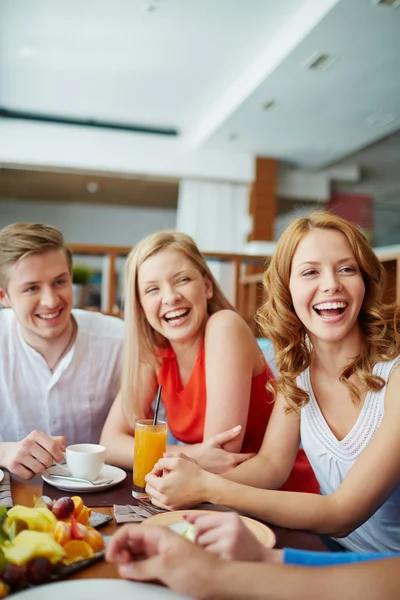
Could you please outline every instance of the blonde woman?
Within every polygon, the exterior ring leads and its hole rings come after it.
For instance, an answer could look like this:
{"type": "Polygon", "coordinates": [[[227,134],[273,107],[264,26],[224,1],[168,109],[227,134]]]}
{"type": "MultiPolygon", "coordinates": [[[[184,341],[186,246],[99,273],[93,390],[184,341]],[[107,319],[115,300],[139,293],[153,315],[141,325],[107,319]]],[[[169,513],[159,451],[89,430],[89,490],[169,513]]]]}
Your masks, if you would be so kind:
{"type": "MultiPolygon", "coordinates": [[[[222,472],[247,459],[259,449],[272,408],[272,395],[265,387],[272,377],[252,332],[225,297],[193,240],[181,233],[167,231],[150,235],[134,248],[127,259],[125,275],[125,310],[126,332],[122,387],[104,427],[102,441],[109,450],[108,461],[130,468],[132,463],[132,438],[135,420],[151,416],[152,406],[158,384],[163,386],[163,398],[170,430],[177,439],[187,445],[183,451],[209,471],[222,472]]],[[[318,487],[304,455],[300,452],[292,478],[288,483],[291,489],[317,491],[318,487]]]]}
{"type": "Polygon", "coordinates": [[[222,478],[201,470],[195,465],[181,458],[163,458],[147,478],[147,490],[157,505],[174,509],[206,501],[224,504],[279,526],[307,530],[337,538],[346,549],[357,551],[400,551],[400,545],[400,368],[400,316],[398,307],[383,305],[382,298],[385,281],[385,271],[362,233],[347,221],[326,213],[316,212],[308,218],[299,218],[291,223],[281,237],[265,276],[265,285],[268,297],[260,312],[260,322],[275,348],[278,372],[278,382],[271,381],[276,397],[273,413],[261,449],[257,455],[222,478]],[[321,487],[322,495],[299,494],[276,492],[290,471],[300,438],[321,487]],[[163,468],[170,472],[163,477],[163,468]]]}

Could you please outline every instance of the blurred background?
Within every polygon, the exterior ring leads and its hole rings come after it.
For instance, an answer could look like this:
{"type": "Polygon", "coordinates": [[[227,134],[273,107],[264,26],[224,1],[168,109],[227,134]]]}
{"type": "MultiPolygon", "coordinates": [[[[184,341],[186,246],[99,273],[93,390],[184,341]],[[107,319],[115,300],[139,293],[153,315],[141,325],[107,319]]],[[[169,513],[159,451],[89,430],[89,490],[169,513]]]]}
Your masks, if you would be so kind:
{"type": "MultiPolygon", "coordinates": [[[[204,252],[264,257],[273,252],[274,242],[290,219],[316,207],[325,208],[359,224],[382,256],[393,257],[400,249],[400,0],[104,0],[0,0],[0,228],[14,221],[41,221],[60,227],[69,243],[77,245],[75,261],[92,267],[90,305],[110,312],[120,305],[122,263],[127,250],[143,236],[160,229],[178,229],[191,234],[204,252]]],[[[215,272],[236,304],[245,301],[237,280],[257,275],[263,265],[262,258],[234,262],[210,256],[215,272]]],[[[395,297],[399,297],[399,260],[390,258],[395,297]]]]}

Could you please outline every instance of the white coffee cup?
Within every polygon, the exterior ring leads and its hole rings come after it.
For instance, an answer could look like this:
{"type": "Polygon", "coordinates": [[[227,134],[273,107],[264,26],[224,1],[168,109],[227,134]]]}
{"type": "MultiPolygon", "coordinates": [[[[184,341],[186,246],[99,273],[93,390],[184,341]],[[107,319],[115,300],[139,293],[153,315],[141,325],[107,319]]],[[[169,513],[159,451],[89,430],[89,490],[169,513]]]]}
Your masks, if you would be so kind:
{"type": "Polygon", "coordinates": [[[67,446],[65,455],[67,464],[72,476],[91,480],[95,480],[99,475],[101,470],[105,463],[106,448],[104,446],[97,444],[86,443],[84,444],[76,444],[67,446]]]}

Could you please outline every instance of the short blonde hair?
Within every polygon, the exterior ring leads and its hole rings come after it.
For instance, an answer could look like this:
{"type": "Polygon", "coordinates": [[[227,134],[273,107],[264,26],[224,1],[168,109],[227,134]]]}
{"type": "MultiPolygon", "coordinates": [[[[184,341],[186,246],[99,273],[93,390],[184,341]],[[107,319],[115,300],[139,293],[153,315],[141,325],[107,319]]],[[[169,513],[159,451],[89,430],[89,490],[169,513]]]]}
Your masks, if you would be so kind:
{"type": "Polygon", "coordinates": [[[71,252],[66,245],[63,235],[60,230],[52,226],[38,223],[20,223],[11,224],[7,226],[0,231],[0,287],[6,289],[8,282],[8,271],[9,267],[15,264],[28,255],[43,253],[53,249],[60,250],[64,253],[67,260],[69,271],[72,272],[72,256],[71,252]]]}
{"type": "Polygon", "coordinates": [[[125,330],[124,360],[122,374],[122,396],[125,413],[128,417],[143,418],[149,416],[144,414],[141,399],[146,392],[146,383],[141,375],[141,365],[150,364],[157,366],[160,350],[168,346],[169,342],[152,328],[144,317],[141,307],[138,286],[138,273],[141,266],[148,258],[157,253],[166,249],[180,252],[188,258],[203,277],[208,277],[212,283],[213,295],[208,301],[208,313],[212,314],[223,309],[235,310],[223,293],[201,253],[192,238],[185,234],[173,231],[163,231],[152,234],[145,238],[133,248],[128,256],[125,267],[125,280],[124,291],[125,297],[124,308],[125,330]]]}
{"type": "Polygon", "coordinates": [[[257,320],[265,336],[271,340],[274,346],[279,376],[276,383],[272,383],[275,392],[280,392],[285,396],[290,407],[297,410],[309,402],[308,394],[297,386],[296,381],[297,376],[310,365],[310,361],[312,349],[304,326],[294,311],[289,285],[293,257],[300,241],[313,229],[326,229],[340,232],[347,238],[362,275],[365,286],[365,294],[358,318],[363,339],[362,348],[359,355],[346,366],[341,374],[340,379],[349,389],[354,402],[360,401],[360,391],[349,379],[354,373],[367,388],[376,391],[383,387],[385,381],[372,374],[373,366],[378,362],[391,360],[400,353],[399,307],[383,305],[382,298],[386,280],[386,272],[360,229],[338,216],[322,211],[315,211],[307,217],[300,217],[291,222],[280,237],[274,254],[264,275],[264,283],[267,299],[258,311],[257,320]]]}

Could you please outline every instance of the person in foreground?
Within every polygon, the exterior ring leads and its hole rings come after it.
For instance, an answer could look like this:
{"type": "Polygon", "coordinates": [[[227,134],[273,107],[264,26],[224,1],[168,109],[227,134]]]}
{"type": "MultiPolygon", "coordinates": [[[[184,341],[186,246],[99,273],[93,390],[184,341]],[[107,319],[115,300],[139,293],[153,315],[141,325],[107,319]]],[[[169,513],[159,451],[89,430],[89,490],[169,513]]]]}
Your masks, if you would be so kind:
{"type": "Polygon", "coordinates": [[[0,301],[6,308],[0,310],[0,466],[24,478],[30,478],[63,458],[66,443],[98,442],[103,425],[110,407],[117,393],[122,364],[123,322],[115,318],[83,310],[73,310],[72,257],[59,230],[47,225],[35,223],[15,223],[0,230],[0,301]]]}
{"type": "Polygon", "coordinates": [[[278,526],[311,531],[338,539],[346,549],[354,551],[400,551],[400,404],[398,400],[400,383],[400,309],[381,303],[386,273],[362,233],[347,221],[326,213],[316,212],[309,217],[294,220],[282,235],[265,276],[266,301],[259,315],[265,333],[274,343],[279,378],[274,386],[276,398],[272,416],[259,453],[223,477],[208,473],[183,457],[162,458],[147,477],[147,490],[155,505],[171,509],[188,507],[204,501],[226,505],[278,526]],[[322,496],[277,491],[290,471],[300,439],[320,484],[322,496]]]}
{"type": "Polygon", "coordinates": [[[235,513],[216,513],[211,515],[190,518],[196,529],[196,543],[191,542],[166,528],[147,525],[125,525],[112,538],[107,549],[106,560],[117,564],[121,578],[143,581],[160,581],[175,591],[197,599],[210,600],[261,598],[275,600],[358,600],[398,600],[400,589],[400,556],[388,553],[370,554],[314,552],[287,549],[281,550],[267,549],[258,542],[235,513]]]}
{"type": "MultiPolygon", "coordinates": [[[[249,458],[260,447],[272,408],[272,395],[265,387],[273,376],[250,329],[227,300],[194,242],[189,236],[176,232],[165,231],[150,235],[134,247],[127,260],[125,275],[125,308],[126,338],[121,392],[118,396],[105,425],[101,441],[110,451],[109,459],[115,464],[130,468],[132,461],[132,438],[135,419],[151,417],[152,404],[158,385],[162,385],[162,397],[170,430],[176,439],[186,444],[185,452],[197,460],[206,470],[222,472],[249,458]]],[[[320,491],[303,452],[299,451],[293,474],[287,484],[291,490],[320,491]]]]}

